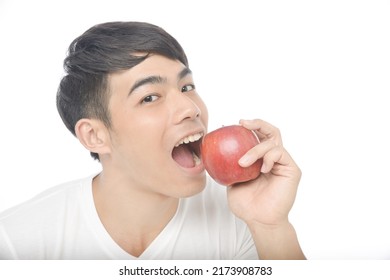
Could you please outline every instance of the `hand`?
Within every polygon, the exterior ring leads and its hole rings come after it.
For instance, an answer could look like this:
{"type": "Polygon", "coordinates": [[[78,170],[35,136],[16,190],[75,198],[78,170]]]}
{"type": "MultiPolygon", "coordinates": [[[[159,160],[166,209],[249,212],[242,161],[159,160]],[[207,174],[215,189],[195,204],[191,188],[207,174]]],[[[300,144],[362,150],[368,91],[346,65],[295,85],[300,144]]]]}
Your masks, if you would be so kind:
{"type": "Polygon", "coordinates": [[[301,171],[289,154],[284,148],[279,130],[265,121],[257,119],[255,120],[241,120],[240,124],[249,129],[253,130],[259,138],[260,143],[250,150],[240,159],[239,164],[243,167],[249,166],[259,159],[263,158],[263,164],[260,176],[256,179],[228,187],[228,197],[230,207],[234,214],[243,220],[249,225],[254,224],[270,227],[276,227],[288,223],[288,214],[293,205],[301,175],[301,171]]]}

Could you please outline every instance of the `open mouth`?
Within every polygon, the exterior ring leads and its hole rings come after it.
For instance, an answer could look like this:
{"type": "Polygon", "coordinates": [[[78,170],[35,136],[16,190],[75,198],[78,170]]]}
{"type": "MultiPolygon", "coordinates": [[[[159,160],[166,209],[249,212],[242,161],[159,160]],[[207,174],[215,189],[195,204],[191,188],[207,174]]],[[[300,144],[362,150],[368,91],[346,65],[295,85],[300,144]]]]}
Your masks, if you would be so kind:
{"type": "Polygon", "coordinates": [[[201,132],[186,137],[180,140],[175,146],[172,152],[172,158],[181,166],[185,168],[192,168],[201,165],[200,147],[201,141],[204,134],[205,133],[201,132]]]}

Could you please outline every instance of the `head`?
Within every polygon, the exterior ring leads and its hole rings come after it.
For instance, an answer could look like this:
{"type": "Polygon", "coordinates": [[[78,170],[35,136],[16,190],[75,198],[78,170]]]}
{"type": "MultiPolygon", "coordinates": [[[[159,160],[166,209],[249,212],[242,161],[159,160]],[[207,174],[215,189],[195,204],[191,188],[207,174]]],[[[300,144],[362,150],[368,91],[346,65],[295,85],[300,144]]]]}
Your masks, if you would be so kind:
{"type": "Polygon", "coordinates": [[[72,42],[68,55],[64,62],[66,74],[62,80],[57,95],[57,107],[66,126],[91,153],[92,157],[101,161],[104,169],[111,170],[115,178],[121,178],[133,185],[159,192],[159,186],[172,186],[164,191],[166,195],[181,197],[195,194],[204,186],[205,176],[203,164],[198,160],[201,137],[206,133],[208,117],[206,107],[196,91],[191,71],[185,54],[178,42],[161,28],[150,24],[137,22],[112,22],[94,26],[72,42]],[[184,190],[179,190],[180,186],[186,186],[184,190]]]}
{"type": "MultiPolygon", "coordinates": [[[[100,120],[109,128],[111,127],[111,120],[108,108],[110,93],[108,82],[109,75],[123,70],[130,69],[143,61],[151,54],[158,54],[179,61],[188,67],[186,54],[176,39],[159,27],[148,23],[140,22],[110,22],[94,26],[73,41],[69,47],[68,54],[64,62],[64,67],[66,74],[61,81],[57,94],[57,108],[62,119],[67,128],[76,136],[75,128],[76,124],[80,119],[89,118],[100,120]]],[[[91,152],[93,158],[99,160],[99,154],[91,152]]]]}

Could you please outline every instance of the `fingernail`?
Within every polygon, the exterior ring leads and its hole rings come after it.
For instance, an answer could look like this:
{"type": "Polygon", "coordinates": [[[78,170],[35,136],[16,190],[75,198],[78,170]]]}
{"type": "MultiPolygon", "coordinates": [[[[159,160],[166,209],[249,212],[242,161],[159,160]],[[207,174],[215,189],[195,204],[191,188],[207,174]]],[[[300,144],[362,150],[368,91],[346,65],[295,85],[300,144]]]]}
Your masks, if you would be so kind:
{"type": "Polygon", "coordinates": [[[264,163],[263,163],[261,167],[261,171],[260,169],[261,173],[265,173],[267,170],[267,168],[264,163]]]}

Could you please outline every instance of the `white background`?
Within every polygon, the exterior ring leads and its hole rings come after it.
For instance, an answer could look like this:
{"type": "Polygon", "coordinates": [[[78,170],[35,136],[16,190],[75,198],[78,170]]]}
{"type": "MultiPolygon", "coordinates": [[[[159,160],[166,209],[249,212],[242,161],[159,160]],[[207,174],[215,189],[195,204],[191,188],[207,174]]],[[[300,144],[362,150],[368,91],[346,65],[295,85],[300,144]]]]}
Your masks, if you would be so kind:
{"type": "Polygon", "coordinates": [[[386,1],[308,1],[150,1],[81,1],[77,0],[57,1],[0,0],[0,145],[1,149],[0,186],[0,211],[17,204],[54,185],[88,175],[101,169],[61,122],[55,107],[55,97],[58,84],[63,72],[62,63],[68,46],[72,40],[94,24],[107,21],[128,20],[147,21],[161,26],[175,37],[186,50],[199,92],[208,106],[210,117],[209,129],[238,122],[239,118],[261,118],[272,123],[281,130],[286,147],[301,167],[303,174],[296,202],[291,213],[291,220],[295,225],[303,249],[308,259],[390,259],[390,150],[389,111],[390,72],[390,3],[386,1]]]}

